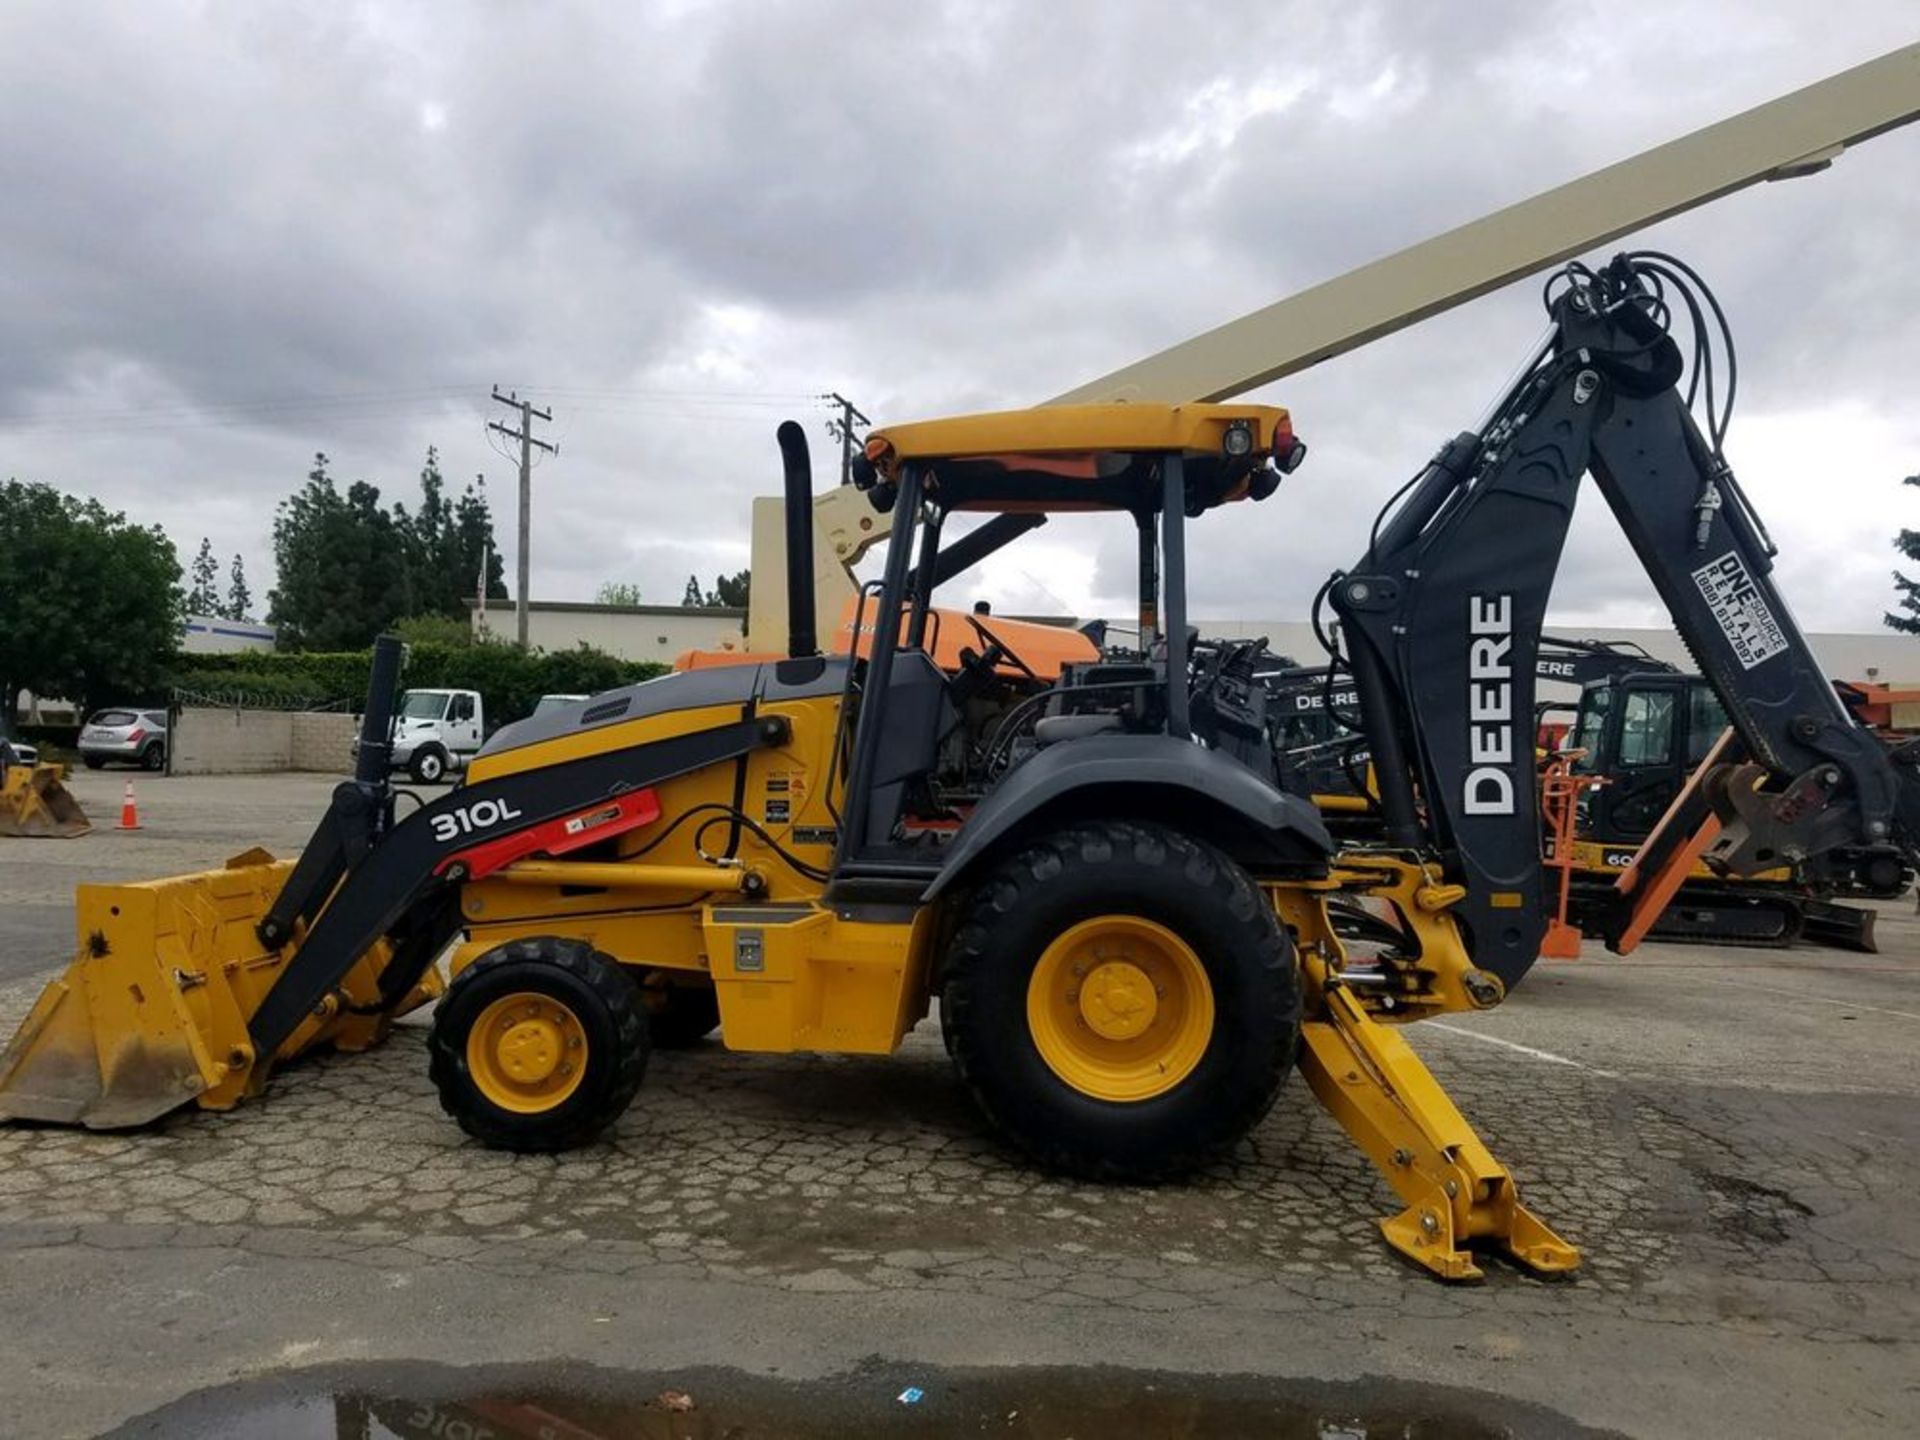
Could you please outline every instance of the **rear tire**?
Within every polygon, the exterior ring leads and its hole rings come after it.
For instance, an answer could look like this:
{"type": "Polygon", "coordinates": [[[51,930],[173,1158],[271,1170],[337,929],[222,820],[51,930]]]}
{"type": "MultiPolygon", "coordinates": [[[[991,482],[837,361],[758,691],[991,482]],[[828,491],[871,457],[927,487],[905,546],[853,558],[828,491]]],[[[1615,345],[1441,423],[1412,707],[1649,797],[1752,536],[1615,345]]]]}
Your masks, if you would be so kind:
{"type": "Polygon", "coordinates": [[[145,771],[156,772],[162,770],[165,765],[165,747],[157,742],[146,747],[142,752],[140,758],[140,765],[145,771]]]}
{"type": "Polygon", "coordinates": [[[485,954],[460,973],[437,1008],[429,1041],[430,1075],[446,1111],[470,1135],[489,1147],[524,1152],[557,1152],[585,1145],[616,1121],[629,1106],[643,1078],[650,1047],[643,1002],[632,978],[616,961],[578,940],[540,936],[508,943],[485,954]]]}
{"type": "Polygon", "coordinates": [[[1078,826],[1042,838],[989,875],[970,902],[947,955],[941,1015],[957,1070],[990,1123],[1009,1141],[1048,1169],[1099,1179],[1148,1182],[1192,1171],[1237,1144],[1269,1110],[1297,1053],[1301,996],[1290,945],[1272,910],[1243,870],[1211,846],[1161,826],[1111,822],[1078,826]]]}
{"type": "Polygon", "coordinates": [[[444,779],[447,769],[446,757],[438,747],[425,747],[414,753],[409,764],[409,774],[413,781],[420,784],[435,784],[444,779]]]}
{"type": "Polygon", "coordinates": [[[103,768],[106,762],[103,758],[96,756],[82,756],[83,763],[88,770],[99,770],[103,768]]]}

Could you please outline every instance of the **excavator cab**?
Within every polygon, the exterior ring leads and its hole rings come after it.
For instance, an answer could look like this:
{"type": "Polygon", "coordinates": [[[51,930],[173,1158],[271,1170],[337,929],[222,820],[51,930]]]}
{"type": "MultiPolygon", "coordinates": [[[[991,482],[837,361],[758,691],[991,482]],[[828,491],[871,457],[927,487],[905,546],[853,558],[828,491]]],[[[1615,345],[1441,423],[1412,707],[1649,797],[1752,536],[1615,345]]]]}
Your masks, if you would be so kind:
{"type": "Polygon", "coordinates": [[[1573,732],[1573,748],[1585,752],[1574,764],[1574,772],[1605,776],[1608,783],[1584,791],[1581,833],[1596,842],[1632,850],[1648,836],[1729,724],[1726,710],[1711,686],[1698,677],[1664,671],[1617,674],[1583,686],[1573,732]]]}

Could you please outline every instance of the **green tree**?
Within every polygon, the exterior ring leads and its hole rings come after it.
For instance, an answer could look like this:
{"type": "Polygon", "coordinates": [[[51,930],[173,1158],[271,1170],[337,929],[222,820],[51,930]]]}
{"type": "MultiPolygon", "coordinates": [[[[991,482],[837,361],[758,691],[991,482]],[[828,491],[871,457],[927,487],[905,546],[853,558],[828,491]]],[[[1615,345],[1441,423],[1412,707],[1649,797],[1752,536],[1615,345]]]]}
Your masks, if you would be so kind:
{"type": "Polygon", "coordinates": [[[481,476],[456,499],[448,500],[436,448],[429,447],[420,475],[421,505],[411,516],[397,504],[394,515],[405,539],[416,612],[463,620],[481,582],[480,567],[486,563],[485,592],[491,598],[505,598],[504,565],[494,544],[492,519],[481,476]]]}
{"type": "MultiPolygon", "coordinates": [[[[1900,613],[1888,612],[1883,616],[1886,626],[1907,633],[1920,634],[1920,583],[1896,569],[1893,573],[1900,613]]],[[[1908,560],[1920,561],[1920,531],[1903,528],[1893,542],[1895,549],[1908,560]]],[[[1920,474],[1905,477],[1904,485],[1920,487],[1920,474]]]]}
{"type": "Polygon", "coordinates": [[[378,488],[364,481],[354,482],[342,495],[328,470],[329,458],[317,452],[305,486],[278,506],[273,529],[278,583],[270,594],[269,620],[280,627],[282,642],[294,649],[344,649],[361,647],[397,618],[414,611],[405,542],[394,516],[380,506],[378,488]]]}
{"type": "Polygon", "coordinates": [[[682,607],[711,607],[746,608],[750,590],[750,571],[744,569],[734,574],[717,576],[713,588],[703,591],[696,575],[690,575],[681,600],[682,607]]]}
{"type": "Polygon", "coordinates": [[[475,643],[470,621],[437,614],[406,616],[390,626],[390,631],[409,646],[434,645],[452,648],[469,646],[475,643]]]}
{"type": "Polygon", "coordinates": [[[710,593],[709,604],[733,608],[745,608],[749,602],[751,577],[749,570],[744,569],[732,575],[716,576],[715,589],[710,593]]]}
{"type": "Polygon", "coordinates": [[[635,583],[606,581],[602,583],[596,591],[595,600],[597,604],[619,606],[639,606],[642,602],[641,588],[635,583]]]}
{"type": "Polygon", "coordinates": [[[22,689],[70,698],[90,709],[96,701],[156,686],[180,638],[183,610],[179,562],[173,546],[158,527],[142,527],[92,501],[66,495],[49,486],[11,480],[0,489],[0,727],[12,727],[22,689]]]}
{"type": "Polygon", "coordinates": [[[279,505],[273,535],[280,583],[270,595],[269,619],[280,626],[282,642],[295,649],[341,649],[363,645],[402,616],[438,616],[464,623],[468,602],[483,579],[489,598],[505,598],[504,569],[493,543],[492,521],[481,477],[449,503],[435,448],[429,448],[420,476],[421,501],[411,513],[404,504],[382,507],[378,488],[362,480],[341,491],[329,473],[327,456],[318,454],[305,486],[279,505]]]}
{"type": "Polygon", "coordinates": [[[242,558],[238,552],[234,554],[230,570],[230,580],[226,605],[222,612],[225,618],[236,621],[252,623],[252,595],[245,577],[242,558]]]}
{"type": "Polygon", "coordinates": [[[459,593],[463,601],[481,582],[481,566],[485,565],[484,588],[487,599],[506,599],[509,593],[504,578],[504,560],[495,541],[490,507],[486,498],[484,475],[476,475],[475,482],[464,490],[453,506],[453,530],[458,539],[458,554],[462,567],[459,593]]]}
{"type": "Polygon", "coordinates": [[[188,614],[215,617],[221,613],[218,592],[218,565],[208,538],[203,537],[200,548],[191,566],[191,587],[186,594],[185,605],[188,614]]]}

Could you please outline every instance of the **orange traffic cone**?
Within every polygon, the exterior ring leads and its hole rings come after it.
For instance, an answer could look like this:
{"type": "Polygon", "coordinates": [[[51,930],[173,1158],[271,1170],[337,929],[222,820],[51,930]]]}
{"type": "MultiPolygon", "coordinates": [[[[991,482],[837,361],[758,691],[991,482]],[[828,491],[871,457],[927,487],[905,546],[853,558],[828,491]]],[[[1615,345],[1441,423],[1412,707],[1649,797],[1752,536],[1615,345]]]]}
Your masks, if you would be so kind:
{"type": "Polygon", "coordinates": [[[137,812],[133,783],[129,780],[126,784],[124,792],[120,818],[116,828],[123,831],[137,830],[141,828],[137,812]]]}

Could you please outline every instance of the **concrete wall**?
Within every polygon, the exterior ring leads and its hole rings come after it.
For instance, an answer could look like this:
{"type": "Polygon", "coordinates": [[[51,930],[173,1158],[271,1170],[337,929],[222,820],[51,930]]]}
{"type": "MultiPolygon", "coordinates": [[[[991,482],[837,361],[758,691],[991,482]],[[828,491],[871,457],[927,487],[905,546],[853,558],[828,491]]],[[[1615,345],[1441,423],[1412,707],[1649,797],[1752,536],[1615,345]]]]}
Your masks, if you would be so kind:
{"type": "Polygon", "coordinates": [[[350,747],[354,732],[354,718],[346,713],[298,712],[192,707],[180,710],[171,737],[171,769],[174,774],[270,773],[299,770],[346,774],[350,767],[350,747]]]}
{"type": "MultiPolygon", "coordinates": [[[[584,643],[625,659],[669,663],[678,655],[692,649],[743,648],[745,610],[725,608],[662,606],[615,606],[566,602],[533,602],[529,608],[529,644],[544,651],[565,651],[584,643]]],[[[511,640],[516,634],[515,612],[511,601],[490,600],[484,612],[471,610],[475,632],[511,640]]]]}
{"type": "Polygon", "coordinates": [[[356,716],[341,712],[295,712],[292,717],[289,770],[325,773],[348,773],[352,767],[352,744],[358,729],[356,716]]]}

